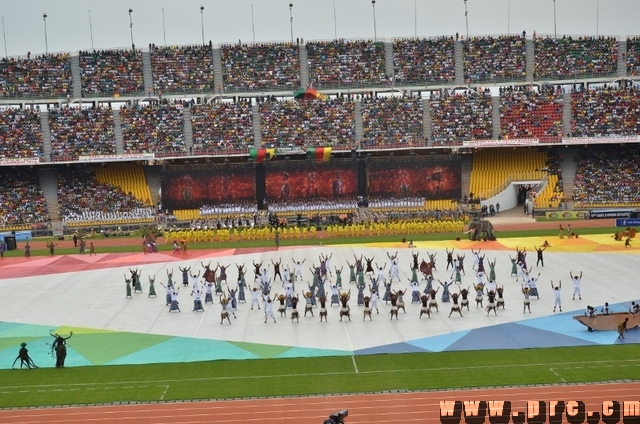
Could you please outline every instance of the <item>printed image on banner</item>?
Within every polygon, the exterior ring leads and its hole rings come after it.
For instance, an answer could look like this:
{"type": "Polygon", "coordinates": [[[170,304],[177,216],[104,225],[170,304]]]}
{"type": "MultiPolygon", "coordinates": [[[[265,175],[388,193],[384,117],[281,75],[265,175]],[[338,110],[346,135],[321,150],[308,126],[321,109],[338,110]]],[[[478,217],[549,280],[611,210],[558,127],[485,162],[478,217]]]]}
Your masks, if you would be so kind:
{"type": "Polygon", "coordinates": [[[281,164],[268,164],[265,173],[266,196],[269,202],[311,199],[354,197],[357,195],[357,174],[355,165],[348,161],[315,162],[307,161],[298,161],[281,164]]]}
{"type": "Polygon", "coordinates": [[[373,160],[368,163],[368,192],[370,197],[425,197],[429,199],[452,199],[461,197],[461,165],[459,160],[443,161],[421,160],[395,162],[373,160]]]}
{"type": "Polygon", "coordinates": [[[206,205],[215,205],[229,203],[237,203],[247,201],[255,201],[255,171],[252,165],[234,166],[227,167],[218,167],[205,170],[186,170],[174,171],[170,170],[162,172],[161,186],[163,207],[171,210],[199,208],[206,205]]]}

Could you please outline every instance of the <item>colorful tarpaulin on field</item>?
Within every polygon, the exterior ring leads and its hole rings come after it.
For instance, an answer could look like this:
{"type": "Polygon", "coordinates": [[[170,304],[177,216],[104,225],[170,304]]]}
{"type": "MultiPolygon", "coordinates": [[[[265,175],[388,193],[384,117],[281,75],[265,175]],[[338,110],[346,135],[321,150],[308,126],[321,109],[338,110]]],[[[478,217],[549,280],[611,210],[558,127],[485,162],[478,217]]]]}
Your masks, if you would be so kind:
{"type": "Polygon", "coordinates": [[[259,163],[272,159],[275,155],[275,148],[260,148],[258,149],[252,148],[249,153],[251,158],[256,162],[259,163]]]}
{"type": "Polygon", "coordinates": [[[324,162],[329,160],[332,151],[332,147],[319,147],[315,148],[309,148],[307,151],[307,157],[312,160],[319,162],[324,162]]]}
{"type": "Polygon", "coordinates": [[[303,99],[310,100],[326,100],[327,96],[312,88],[309,88],[305,90],[299,90],[294,93],[294,98],[299,100],[303,99]]]}

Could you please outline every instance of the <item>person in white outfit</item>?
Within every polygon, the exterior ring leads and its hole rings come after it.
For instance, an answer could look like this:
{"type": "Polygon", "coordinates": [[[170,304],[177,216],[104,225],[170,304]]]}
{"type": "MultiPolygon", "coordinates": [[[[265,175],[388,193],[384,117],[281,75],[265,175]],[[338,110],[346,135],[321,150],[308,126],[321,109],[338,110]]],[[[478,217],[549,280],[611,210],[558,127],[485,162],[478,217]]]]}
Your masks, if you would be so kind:
{"type": "Polygon", "coordinates": [[[572,271],[571,273],[570,271],[570,276],[573,282],[573,299],[574,301],[577,294],[579,298],[579,300],[581,300],[581,296],[580,285],[582,277],[582,272],[580,272],[579,276],[577,275],[573,275],[572,271]]]}
{"type": "Polygon", "coordinates": [[[551,286],[554,291],[554,306],[553,311],[556,312],[556,308],[559,308],[559,311],[562,312],[561,301],[561,281],[559,281],[558,286],[554,286],[553,281],[551,281],[551,286]]]}

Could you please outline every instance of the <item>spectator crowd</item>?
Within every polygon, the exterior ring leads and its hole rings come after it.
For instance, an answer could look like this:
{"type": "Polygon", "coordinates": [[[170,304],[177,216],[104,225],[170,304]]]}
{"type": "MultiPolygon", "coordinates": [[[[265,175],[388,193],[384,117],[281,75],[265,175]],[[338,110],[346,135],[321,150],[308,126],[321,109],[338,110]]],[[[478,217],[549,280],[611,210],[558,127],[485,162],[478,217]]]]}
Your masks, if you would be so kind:
{"type": "Polygon", "coordinates": [[[235,103],[225,102],[191,106],[191,115],[194,151],[198,153],[218,154],[235,153],[246,153],[248,149],[254,146],[254,140],[251,104],[247,101],[240,101],[235,103]]]}
{"type": "Polygon", "coordinates": [[[445,84],[452,83],[455,78],[454,44],[453,37],[441,36],[443,37],[425,38],[399,39],[394,41],[393,49],[394,53],[394,76],[397,83],[402,84],[424,83],[429,84],[445,84]]]}
{"type": "Polygon", "coordinates": [[[640,203],[640,192],[638,188],[638,182],[640,178],[640,163],[637,159],[640,154],[640,150],[637,145],[615,147],[613,150],[608,146],[593,146],[588,149],[581,149],[576,157],[578,164],[574,180],[573,197],[574,201],[585,204],[630,203],[640,203]]]}
{"type": "Polygon", "coordinates": [[[261,119],[262,143],[263,147],[310,147],[331,146],[348,150],[355,141],[354,105],[353,101],[343,98],[325,100],[306,100],[302,101],[290,100],[278,101],[270,98],[259,105],[261,119]]]}
{"type": "Polygon", "coordinates": [[[225,91],[252,91],[287,90],[292,91],[300,88],[300,70],[299,47],[290,43],[256,44],[221,44],[222,68],[225,91]]]}
{"type": "Polygon", "coordinates": [[[10,168],[0,167],[0,177],[2,180],[2,185],[0,188],[0,204],[3,206],[0,210],[0,227],[10,227],[20,225],[30,225],[33,227],[42,227],[47,225],[50,221],[46,203],[38,178],[38,174],[26,168],[10,168]]]}
{"type": "Polygon", "coordinates": [[[416,96],[408,97],[365,97],[362,101],[363,134],[362,147],[367,148],[412,147],[424,147],[423,114],[422,99],[416,96]]]}
{"type": "Polygon", "coordinates": [[[627,72],[628,76],[638,76],[640,73],[640,36],[627,38],[626,52],[627,66],[627,72]]]}
{"type": "Polygon", "coordinates": [[[65,97],[72,93],[71,59],[69,53],[60,53],[41,55],[33,57],[28,53],[27,58],[7,57],[0,59],[0,97],[65,97]]]}
{"type": "Polygon", "coordinates": [[[59,168],[58,181],[58,200],[60,217],[65,225],[71,222],[92,224],[92,222],[99,221],[130,219],[144,219],[154,217],[154,208],[140,201],[131,195],[125,193],[119,188],[108,184],[104,184],[97,181],[93,167],[85,165],[79,165],[72,168],[59,168]]]}
{"type": "Polygon", "coordinates": [[[142,53],[138,50],[111,50],[80,51],[79,55],[81,82],[83,95],[105,95],[109,96],[135,94],[144,92],[142,53]]]}
{"type": "Polygon", "coordinates": [[[614,37],[607,37],[603,36],[597,37],[583,36],[577,37],[566,36],[556,39],[549,37],[534,37],[535,53],[535,80],[578,78],[583,78],[599,76],[612,76],[617,74],[618,54],[618,40],[614,37]]]}
{"type": "Polygon", "coordinates": [[[640,90],[636,85],[625,88],[620,88],[616,85],[606,86],[588,89],[580,85],[572,94],[572,135],[576,137],[634,136],[640,134],[640,90]]]}
{"type": "Polygon", "coordinates": [[[364,40],[354,41],[340,40],[310,42],[306,44],[309,67],[309,74],[310,82],[315,88],[336,87],[355,87],[378,86],[390,83],[385,71],[385,50],[384,43],[364,40]]]}
{"type": "Polygon", "coordinates": [[[170,93],[215,91],[212,45],[200,46],[168,46],[164,47],[151,45],[151,63],[155,91],[160,94],[170,93]]]}
{"type": "Polygon", "coordinates": [[[40,113],[38,109],[30,108],[18,109],[20,108],[7,108],[5,109],[0,109],[0,158],[41,158],[44,153],[40,119],[40,113]]]}
{"type": "Polygon", "coordinates": [[[66,106],[61,108],[52,108],[49,112],[49,123],[51,140],[52,160],[75,160],[79,156],[99,155],[116,153],[113,113],[110,107],[81,108],[66,106]]]}
{"type": "Polygon", "coordinates": [[[528,86],[516,86],[500,88],[500,111],[501,137],[506,139],[525,138],[537,138],[543,141],[558,141],[562,136],[563,120],[563,100],[561,87],[544,86],[534,89],[528,86]]]}
{"type": "Polygon", "coordinates": [[[519,35],[505,35],[496,37],[492,36],[473,37],[463,41],[464,58],[463,60],[465,80],[472,82],[487,81],[494,81],[498,82],[523,80],[526,76],[526,49],[525,38],[519,35]]]}
{"type": "Polygon", "coordinates": [[[446,90],[441,90],[437,92],[432,92],[429,100],[432,125],[432,140],[434,145],[448,145],[476,139],[491,139],[493,134],[491,93],[487,90],[479,92],[471,90],[460,92],[450,92],[446,90]]]}
{"type": "Polygon", "coordinates": [[[183,110],[183,106],[181,102],[171,103],[165,101],[147,105],[142,105],[138,103],[120,108],[120,115],[123,138],[124,153],[154,153],[158,155],[176,154],[181,155],[186,154],[183,110]]]}

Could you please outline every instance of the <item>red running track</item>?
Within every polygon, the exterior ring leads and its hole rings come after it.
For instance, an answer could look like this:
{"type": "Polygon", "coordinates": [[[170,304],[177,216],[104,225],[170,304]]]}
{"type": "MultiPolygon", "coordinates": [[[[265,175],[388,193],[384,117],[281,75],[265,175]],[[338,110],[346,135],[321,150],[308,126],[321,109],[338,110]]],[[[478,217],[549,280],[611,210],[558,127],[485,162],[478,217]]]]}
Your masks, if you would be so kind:
{"type": "MultiPolygon", "coordinates": [[[[441,401],[512,401],[512,412],[525,412],[527,401],[583,401],[587,412],[601,412],[603,401],[640,401],[640,382],[627,383],[614,383],[503,388],[381,394],[238,400],[82,407],[0,410],[0,422],[4,424],[69,424],[92,423],[179,424],[198,423],[235,424],[253,423],[266,424],[321,424],[330,412],[348,408],[349,414],[345,424],[375,424],[408,423],[440,424],[439,409],[441,401]]],[[[567,423],[565,416],[562,422],[567,423]]]]}

